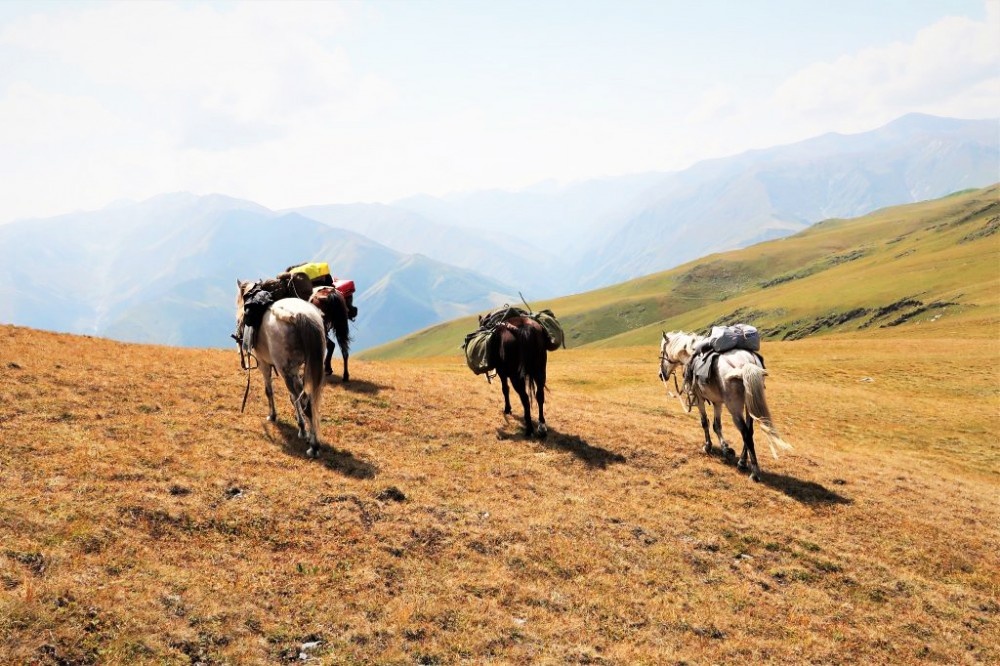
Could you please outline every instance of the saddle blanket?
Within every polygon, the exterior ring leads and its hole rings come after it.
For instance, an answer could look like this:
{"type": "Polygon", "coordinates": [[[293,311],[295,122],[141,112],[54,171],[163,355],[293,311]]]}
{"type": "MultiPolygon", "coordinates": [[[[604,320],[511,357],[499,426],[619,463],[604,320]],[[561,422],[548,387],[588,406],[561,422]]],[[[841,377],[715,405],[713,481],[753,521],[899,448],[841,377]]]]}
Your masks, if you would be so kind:
{"type": "MultiPolygon", "coordinates": [[[[712,378],[717,372],[717,363],[718,359],[724,352],[719,352],[712,350],[701,353],[693,357],[685,373],[685,381],[691,383],[694,378],[703,383],[709,383],[712,378]]],[[[746,350],[755,356],[763,368],[765,366],[763,357],[756,351],[746,350]]]]}

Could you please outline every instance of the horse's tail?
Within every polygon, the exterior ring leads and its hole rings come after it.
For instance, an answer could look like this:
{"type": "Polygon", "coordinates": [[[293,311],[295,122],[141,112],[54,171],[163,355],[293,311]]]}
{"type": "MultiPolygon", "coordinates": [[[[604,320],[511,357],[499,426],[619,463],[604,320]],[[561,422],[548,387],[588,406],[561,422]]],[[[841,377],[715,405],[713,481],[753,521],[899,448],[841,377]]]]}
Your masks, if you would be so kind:
{"type": "Polygon", "coordinates": [[[519,347],[519,375],[525,380],[530,398],[535,396],[537,387],[544,389],[547,335],[544,331],[529,324],[524,324],[518,328],[516,335],[519,347]]]}
{"type": "Polygon", "coordinates": [[[322,391],[325,383],[324,364],[326,349],[326,342],[324,326],[317,312],[315,317],[302,313],[295,318],[295,328],[302,346],[305,360],[303,377],[304,391],[309,398],[312,431],[318,441],[319,436],[320,410],[322,391]]]}
{"type": "Polygon", "coordinates": [[[351,340],[349,328],[349,318],[348,307],[343,296],[338,293],[331,298],[332,306],[328,308],[328,312],[337,342],[340,346],[342,355],[346,358],[349,354],[349,350],[351,340]]]}
{"type": "Polygon", "coordinates": [[[778,457],[776,447],[791,451],[791,445],[784,441],[773,425],[771,415],[765,397],[764,377],[767,371],[751,362],[743,367],[742,376],[744,386],[747,412],[765,434],[773,456],[778,457]]]}

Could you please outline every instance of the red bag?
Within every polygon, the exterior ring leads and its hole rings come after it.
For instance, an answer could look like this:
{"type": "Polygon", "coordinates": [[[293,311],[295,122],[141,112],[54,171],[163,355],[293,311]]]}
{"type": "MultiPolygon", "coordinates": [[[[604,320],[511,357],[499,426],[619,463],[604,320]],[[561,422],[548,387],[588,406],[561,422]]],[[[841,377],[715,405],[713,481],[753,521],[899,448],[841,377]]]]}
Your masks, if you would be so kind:
{"type": "Polygon", "coordinates": [[[350,280],[334,278],[333,283],[334,288],[346,298],[351,296],[356,291],[354,281],[350,280]]]}

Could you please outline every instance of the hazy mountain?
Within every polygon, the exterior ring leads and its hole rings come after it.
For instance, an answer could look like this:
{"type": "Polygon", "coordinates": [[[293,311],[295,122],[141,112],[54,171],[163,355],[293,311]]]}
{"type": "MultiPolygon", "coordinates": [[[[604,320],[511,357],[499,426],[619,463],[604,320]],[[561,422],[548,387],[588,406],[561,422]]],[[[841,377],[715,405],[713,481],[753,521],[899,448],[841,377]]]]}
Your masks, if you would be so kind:
{"type": "Polygon", "coordinates": [[[354,279],[359,289],[355,302],[360,311],[355,338],[358,350],[436,322],[511,300],[515,290],[473,272],[395,251],[354,232],[334,228],[298,214],[279,215],[253,203],[215,195],[173,194],[103,210],[14,223],[0,228],[0,320],[53,330],[108,336],[125,340],[195,346],[222,346],[230,343],[228,336],[234,325],[235,279],[271,276],[295,262],[316,259],[329,262],[334,273],[354,279]],[[383,295],[394,291],[408,294],[406,308],[383,295]]]}
{"type": "MultiPolygon", "coordinates": [[[[409,211],[431,222],[476,233],[500,231],[559,258],[557,277],[549,277],[543,264],[528,262],[515,284],[535,284],[551,279],[567,287],[557,290],[538,288],[541,293],[580,291],[663,270],[708,254],[788,235],[824,219],[862,215],[885,206],[924,200],[966,188],[986,186],[1000,178],[1000,138],[997,120],[970,121],[911,114],[872,132],[850,135],[828,134],[806,141],[703,162],[677,173],[653,173],[560,185],[546,183],[517,192],[481,191],[442,197],[417,196],[395,202],[392,207],[409,211]]],[[[499,278],[492,268],[483,264],[482,271],[499,278]]]]}
{"type": "Polygon", "coordinates": [[[788,235],[826,218],[859,216],[882,207],[932,198],[963,189],[988,185],[1000,179],[1000,127],[996,120],[972,121],[909,115],[875,131],[852,135],[829,134],[802,142],[703,162],[677,173],[651,173],[561,185],[547,182],[518,192],[484,191],[441,197],[417,196],[388,205],[366,204],[314,206],[278,214],[254,203],[222,196],[164,195],[140,203],[121,201],[102,210],[0,225],[0,320],[55,330],[106,335],[122,339],[188,345],[223,345],[232,326],[233,279],[270,276],[291,263],[316,258],[329,262],[335,274],[353,278],[359,286],[357,349],[383,342],[433,323],[515,299],[520,290],[530,302],[647,275],[716,252],[788,235]]]}
{"type": "Polygon", "coordinates": [[[574,287],[569,263],[558,255],[507,234],[435,222],[420,214],[404,208],[381,204],[334,204],[297,208],[293,211],[338,228],[352,230],[395,250],[408,254],[417,253],[444,263],[475,271],[516,287],[530,297],[546,297],[564,293],[574,287]]]}
{"type": "Polygon", "coordinates": [[[1000,179],[1000,126],[995,120],[967,121],[912,114],[872,132],[853,135],[829,134],[796,144],[745,153],[734,157],[702,162],[685,171],[666,177],[606,224],[602,237],[589,248],[579,266],[579,286],[600,286],[662,270],[714,252],[741,247],[792,233],[827,218],[859,216],[886,206],[929,199],[963,189],[988,185],[1000,179]]]}

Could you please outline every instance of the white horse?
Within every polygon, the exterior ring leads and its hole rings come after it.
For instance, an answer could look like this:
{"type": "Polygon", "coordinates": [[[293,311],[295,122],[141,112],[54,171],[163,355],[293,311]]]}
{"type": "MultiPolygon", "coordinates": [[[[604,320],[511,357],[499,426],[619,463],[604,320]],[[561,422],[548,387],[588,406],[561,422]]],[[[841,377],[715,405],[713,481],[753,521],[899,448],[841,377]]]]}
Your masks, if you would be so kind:
{"type": "MultiPolygon", "coordinates": [[[[749,351],[734,349],[720,354],[717,363],[717,370],[706,382],[694,377],[690,393],[701,414],[701,422],[705,435],[704,452],[710,453],[712,447],[705,402],[712,402],[714,413],[713,426],[724,457],[729,458],[735,455],[723,437],[721,421],[721,404],[725,404],[742,436],[744,446],[737,465],[741,469],[746,470],[748,453],[752,480],[760,481],[760,470],[756,456],[753,439],[754,421],[758,423],[768,440],[773,455],[777,458],[775,445],[784,449],[791,449],[773,427],[764,392],[764,378],[767,374],[757,357],[749,351]]],[[[665,382],[673,375],[680,369],[684,370],[691,361],[703,337],[680,332],[663,332],[660,350],[660,377],[665,382]]]]}
{"type": "MultiPolygon", "coordinates": [[[[284,298],[274,303],[264,314],[259,326],[254,330],[246,329],[243,336],[252,336],[251,354],[256,359],[262,376],[270,410],[268,420],[273,422],[277,420],[272,384],[272,368],[284,379],[294,408],[299,428],[299,438],[308,438],[307,456],[316,458],[319,451],[320,406],[324,384],[324,360],[326,349],[325,328],[321,311],[309,302],[296,298],[284,298]],[[307,420],[309,425],[308,436],[305,428],[307,420]],[[305,366],[301,377],[298,371],[305,366]]],[[[242,325],[244,313],[244,296],[255,283],[238,281],[237,323],[242,325]]]]}

